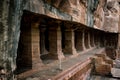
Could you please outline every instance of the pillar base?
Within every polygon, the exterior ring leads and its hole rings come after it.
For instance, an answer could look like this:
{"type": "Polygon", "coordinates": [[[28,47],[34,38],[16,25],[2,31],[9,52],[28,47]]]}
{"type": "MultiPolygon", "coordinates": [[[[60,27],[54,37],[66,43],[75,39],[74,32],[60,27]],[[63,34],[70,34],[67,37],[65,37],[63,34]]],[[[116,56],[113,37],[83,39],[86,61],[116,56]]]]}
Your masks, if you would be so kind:
{"type": "MultiPolygon", "coordinates": [[[[65,58],[65,56],[63,55],[56,55],[56,52],[55,54],[51,53],[47,53],[49,54],[46,54],[46,58],[49,59],[53,59],[57,60],[65,58]]],[[[64,53],[59,53],[62,54],[64,53]]]]}
{"type": "Polygon", "coordinates": [[[44,66],[45,65],[41,62],[39,63],[33,64],[32,69],[36,69],[36,68],[44,66]]]}
{"type": "Polygon", "coordinates": [[[44,66],[44,63],[43,65],[42,60],[38,60],[40,61],[36,61],[32,63],[32,69],[33,69],[44,66]]]}
{"type": "MultiPolygon", "coordinates": [[[[58,57],[59,61],[60,59],[64,59],[66,57],[63,55],[59,55],[58,57]]],[[[62,52],[62,54],[63,54],[63,53],[62,52]]]]}
{"type": "Polygon", "coordinates": [[[63,53],[64,52],[66,54],[77,55],[77,51],[75,50],[70,49],[68,50],[69,49],[64,49],[63,53]],[[71,52],[71,50],[72,50],[72,51],[71,52]]]}

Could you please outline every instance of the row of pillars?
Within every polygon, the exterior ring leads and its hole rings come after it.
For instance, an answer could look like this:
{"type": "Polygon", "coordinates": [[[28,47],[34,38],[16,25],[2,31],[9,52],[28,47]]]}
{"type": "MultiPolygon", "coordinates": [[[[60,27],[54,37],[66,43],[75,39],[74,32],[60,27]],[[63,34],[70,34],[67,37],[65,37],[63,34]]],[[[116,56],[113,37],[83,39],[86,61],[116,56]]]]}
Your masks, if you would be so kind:
{"type": "Polygon", "coordinates": [[[22,67],[24,68],[27,67],[31,67],[33,68],[37,66],[41,66],[43,64],[42,59],[43,61],[42,56],[46,55],[51,59],[61,59],[65,58],[67,54],[71,55],[75,55],[75,56],[82,52],[86,51],[93,48],[99,47],[103,47],[107,44],[104,36],[102,31],[97,30],[78,25],[80,27],[76,27],[75,25],[68,24],[72,22],[67,23],[62,21],[57,22],[56,20],[51,21],[47,18],[46,17],[44,21],[44,18],[35,17],[35,20],[33,15],[31,18],[29,14],[28,13],[26,17],[26,15],[22,18],[21,23],[21,30],[19,43],[18,47],[17,60],[17,67],[18,69],[22,67]]]}
{"type": "MultiPolygon", "coordinates": [[[[101,42],[100,41],[100,36],[96,35],[95,33],[85,29],[81,29],[75,30],[71,27],[72,28],[68,27],[67,27],[63,30],[62,30],[60,25],[58,23],[54,24],[54,23],[51,25],[49,25],[48,34],[48,39],[49,43],[46,45],[49,45],[49,52],[46,48],[45,41],[45,33],[46,29],[44,25],[40,25],[37,23],[33,23],[31,26],[31,42],[28,44],[31,44],[31,49],[29,49],[31,53],[30,53],[27,55],[32,54],[32,64],[34,65],[39,62],[41,62],[40,56],[45,55],[47,53],[51,59],[61,59],[65,58],[65,54],[78,55],[80,51],[85,51],[94,47],[100,47],[101,42]],[[63,36],[65,37],[64,40],[62,40],[63,36]],[[61,46],[64,45],[64,48],[61,46]],[[39,53],[41,52],[42,54],[39,53]],[[62,42],[63,41],[65,42],[62,42]]],[[[30,47],[29,45],[28,47],[30,47]]]]}
{"type": "Polygon", "coordinates": [[[37,66],[42,64],[42,61],[41,56],[45,55],[49,56],[50,59],[61,59],[65,58],[67,54],[75,56],[82,52],[86,51],[93,48],[99,47],[103,47],[106,45],[105,40],[106,42],[104,35],[103,35],[104,33],[97,30],[85,28],[82,28],[85,26],[81,26],[76,29],[74,26],[67,24],[65,24],[61,26],[60,23],[55,22],[53,23],[43,25],[38,22],[32,22],[27,24],[22,25],[21,33],[20,36],[19,47],[18,56],[20,56],[18,59],[18,65],[20,64],[23,66],[30,66],[32,67],[37,66]]]}

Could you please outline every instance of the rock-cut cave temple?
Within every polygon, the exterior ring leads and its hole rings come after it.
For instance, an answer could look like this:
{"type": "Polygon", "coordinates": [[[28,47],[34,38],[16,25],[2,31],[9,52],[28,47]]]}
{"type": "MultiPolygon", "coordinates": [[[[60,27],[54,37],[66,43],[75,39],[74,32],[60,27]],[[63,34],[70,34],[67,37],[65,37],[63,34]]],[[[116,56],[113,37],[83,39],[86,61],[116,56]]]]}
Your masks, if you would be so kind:
{"type": "Polygon", "coordinates": [[[120,0],[0,0],[0,80],[120,80],[120,0]]]}

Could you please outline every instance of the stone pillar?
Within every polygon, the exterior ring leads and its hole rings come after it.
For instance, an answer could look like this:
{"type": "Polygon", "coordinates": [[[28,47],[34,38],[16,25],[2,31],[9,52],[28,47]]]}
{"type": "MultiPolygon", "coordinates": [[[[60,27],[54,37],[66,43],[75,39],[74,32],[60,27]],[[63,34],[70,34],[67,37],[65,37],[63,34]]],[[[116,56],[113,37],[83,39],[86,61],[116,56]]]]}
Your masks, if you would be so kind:
{"type": "Polygon", "coordinates": [[[95,36],[93,32],[92,31],[92,35],[93,39],[92,38],[93,47],[95,47],[95,36]]]}
{"type": "Polygon", "coordinates": [[[45,36],[46,26],[42,25],[40,27],[40,39],[41,37],[40,42],[41,50],[40,48],[41,52],[40,50],[41,55],[49,54],[48,53],[47,49],[46,51],[45,42],[45,36]]]}
{"type": "Polygon", "coordinates": [[[76,50],[79,51],[83,51],[84,49],[84,47],[83,44],[84,46],[83,41],[83,32],[81,31],[76,31],[76,50]]]}
{"type": "Polygon", "coordinates": [[[62,34],[61,34],[61,29],[60,27],[59,24],[55,24],[53,23],[54,25],[53,25],[49,27],[49,54],[52,59],[61,59],[64,58],[63,52],[62,52],[62,43],[61,42],[62,41],[62,36],[61,36],[62,34]],[[55,26],[54,26],[55,25],[55,26]]]}
{"type": "Polygon", "coordinates": [[[118,35],[118,47],[120,50],[120,32],[118,35]]]}
{"type": "Polygon", "coordinates": [[[21,28],[21,33],[20,38],[18,52],[18,63],[17,61],[18,65],[18,69],[25,68],[35,68],[35,67],[43,65],[41,60],[40,57],[40,44],[39,46],[40,41],[40,37],[38,36],[40,36],[39,32],[40,34],[39,29],[39,23],[32,23],[31,25],[25,24],[25,27],[24,25],[22,30],[21,28]]]}
{"type": "Polygon", "coordinates": [[[100,46],[103,47],[104,47],[104,42],[105,40],[104,35],[106,34],[101,33],[100,36],[100,46]]]}
{"type": "Polygon", "coordinates": [[[88,50],[89,46],[89,43],[88,32],[86,30],[85,35],[85,46],[88,50]]]}
{"type": "Polygon", "coordinates": [[[76,54],[75,43],[75,39],[74,38],[75,34],[74,36],[74,30],[69,28],[68,27],[65,31],[65,47],[64,52],[68,54],[76,54]]]}
{"type": "Polygon", "coordinates": [[[95,44],[97,48],[98,46],[98,37],[96,32],[94,37],[95,39],[95,44]]]}
{"type": "Polygon", "coordinates": [[[90,38],[91,40],[90,33],[89,31],[88,34],[88,45],[90,49],[91,47],[91,43],[90,38]]]}
{"type": "Polygon", "coordinates": [[[97,33],[96,40],[97,38],[97,47],[100,47],[100,41],[99,43],[100,37],[97,33]]]}
{"type": "Polygon", "coordinates": [[[39,23],[32,23],[31,28],[31,50],[32,54],[31,52],[32,56],[32,66],[33,68],[41,65],[40,52],[40,36],[39,23]]]}
{"type": "Polygon", "coordinates": [[[90,43],[91,47],[94,47],[93,40],[93,35],[91,31],[90,34],[90,43]]]}
{"type": "Polygon", "coordinates": [[[18,70],[22,68],[25,68],[32,67],[32,58],[31,45],[32,41],[31,43],[31,25],[25,24],[24,26],[20,26],[25,28],[23,29],[21,29],[20,38],[18,47],[17,58],[17,66],[18,70]]]}
{"type": "MultiPolygon", "coordinates": [[[[119,15],[119,20],[118,27],[119,25],[118,30],[119,34],[118,35],[118,46],[117,44],[118,48],[117,46],[118,53],[118,57],[120,60],[120,17],[119,15]]],[[[120,11],[120,8],[119,9],[120,11]]]]}
{"type": "Polygon", "coordinates": [[[100,37],[101,37],[99,32],[97,35],[97,37],[98,47],[100,47],[100,37]]]}
{"type": "Polygon", "coordinates": [[[83,29],[82,34],[82,42],[83,50],[86,50],[85,43],[85,31],[83,29]]]}
{"type": "MultiPolygon", "coordinates": [[[[120,33],[118,35],[118,44],[117,47],[118,45],[117,50],[117,58],[120,59],[120,33]]],[[[118,31],[120,32],[120,30],[118,31]]]]}
{"type": "Polygon", "coordinates": [[[97,33],[94,33],[94,42],[96,47],[98,47],[98,46],[97,37],[98,39],[97,33]]]}

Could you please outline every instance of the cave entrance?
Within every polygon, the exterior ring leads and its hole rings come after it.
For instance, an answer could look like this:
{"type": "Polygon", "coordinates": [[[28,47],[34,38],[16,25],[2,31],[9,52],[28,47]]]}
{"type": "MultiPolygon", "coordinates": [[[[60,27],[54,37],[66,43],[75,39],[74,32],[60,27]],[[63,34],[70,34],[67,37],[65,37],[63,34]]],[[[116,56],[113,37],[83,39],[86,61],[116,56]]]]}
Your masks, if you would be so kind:
{"type": "Polygon", "coordinates": [[[30,48],[31,44],[31,32],[30,34],[31,30],[31,27],[30,29],[31,23],[30,25],[30,20],[26,18],[26,14],[24,13],[23,13],[20,26],[20,37],[18,45],[17,56],[16,62],[17,66],[17,71],[18,73],[25,70],[30,69],[31,69],[32,65],[32,54],[29,53],[33,53],[31,51],[31,46],[30,48]]]}
{"type": "Polygon", "coordinates": [[[17,56],[16,62],[17,66],[17,73],[19,73],[30,70],[42,65],[41,59],[40,56],[40,34],[39,23],[40,25],[39,21],[40,17],[39,17],[33,13],[26,11],[25,10],[22,16],[20,28],[20,37],[18,45],[17,56]]]}

